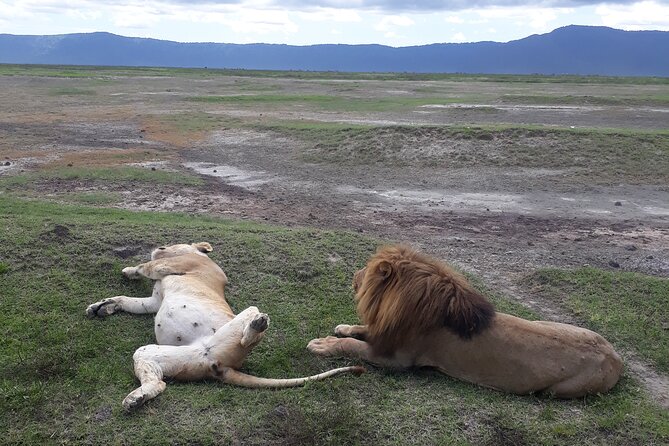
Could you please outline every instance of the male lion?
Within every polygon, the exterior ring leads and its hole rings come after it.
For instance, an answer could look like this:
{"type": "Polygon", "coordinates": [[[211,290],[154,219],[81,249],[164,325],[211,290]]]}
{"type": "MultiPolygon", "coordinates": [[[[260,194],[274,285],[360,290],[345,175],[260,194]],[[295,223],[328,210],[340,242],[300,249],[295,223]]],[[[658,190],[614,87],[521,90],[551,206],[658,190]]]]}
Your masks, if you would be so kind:
{"type": "Polygon", "coordinates": [[[344,372],[363,373],[363,367],[344,367],[308,377],[291,379],[268,379],[251,376],[238,371],[249,352],[262,338],[269,324],[269,316],[250,306],[236,316],[224,298],[224,287],[227,283],[227,277],[221,268],[205,254],[213,250],[208,242],[160,247],[151,253],[151,261],[132,267],[123,268],[123,273],[132,280],[141,276],[156,280],[151,298],[117,296],[89,305],[85,313],[90,317],[104,317],[120,311],[138,314],[155,313],[155,333],[158,344],[140,347],[133,356],[135,373],[142,385],[124,398],[123,407],[127,410],[134,409],[163,392],[166,385],[162,378],[169,377],[183,382],[211,378],[246,387],[290,387],[299,386],[310,380],[320,380],[344,372]]]}
{"type": "Polygon", "coordinates": [[[542,392],[561,398],[572,398],[609,391],[618,381],[623,367],[621,358],[604,338],[589,330],[566,324],[542,321],[529,321],[503,313],[496,313],[491,303],[472,288],[465,278],[444,264],[405,246],[381,248],[369,261],[366,267],[355,274],[353,282],[359,315],[365,326],[338,325],[334,332],[343,338],[329,337],[312,340],[307,347],[311,352],[325,356],[342,356],[365,360],[376,365],[396,368],[433,367],[450,376],[494,389],[519,394],[542,392]]]}

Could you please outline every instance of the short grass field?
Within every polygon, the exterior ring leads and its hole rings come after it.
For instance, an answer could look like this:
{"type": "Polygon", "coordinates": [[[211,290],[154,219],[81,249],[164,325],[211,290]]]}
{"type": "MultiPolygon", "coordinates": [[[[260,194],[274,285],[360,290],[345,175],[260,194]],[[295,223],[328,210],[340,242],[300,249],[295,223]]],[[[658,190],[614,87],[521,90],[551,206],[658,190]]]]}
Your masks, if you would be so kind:
{"type": "MultiPolygon", "coordinates": [[[[347,444],[404,445],[463,444],[504,445],[660,445],[669,443],[669,413],[652,404],[639,383],[626,374],[610,394],[567,401],[535,396],[515,396],[488,390],[428,371],[394,372],[372,368],[361,377],[343,376],[292,390],[251,390],[210,382],[168,385],[166,392],[132,415],[122,412],[120,402],[137,385],[132,370],[132,352],[141,345],[153,342],[153,317],[121,314],[93,321],[84,317],[87,304],[115,295],[149,296],[151,287],[149,280],[129,281],[119,273],[123,267],[144,262],[151,248],[161,244],[208,240],[214,246],[213,259],[222,265],[230,280],[226,294],[236,312],[254,304],[272,317],[268,335],[248,358],[243,371],[265,377],[301,376],[348,364],[347,360],[325,360],[312,356],[304,349],[309,339],[330,334],[335,324],[357,322],[350,287],[351,275],[382,242],[358,234],[310,229],[293,229],[179,214],[131,212],[19,199],[0,194],[0,337],[0,444],[237,444],[266,445],[347,444]]],[[[585,325],[600,330],[619,347],[637,349],[637,339],[628,337],[639,324],[652,327],[666,320],[668,281],[637,275],[619,276],[588,269],[571,272],[543,271],[528,279],[538,292],[562,296],[585,325]],[[629,282],[634,283],[612,297],[606,307],[616,306],[629,317],[613,323],[604,322],[598,299],[629,282]]],[[[666,352],[668,331],[648,329],[637,352],[666,371],[661,352],[666,352]]],[[[493,293],[498,309],[532,318],[531,313],[493,293]]]]}

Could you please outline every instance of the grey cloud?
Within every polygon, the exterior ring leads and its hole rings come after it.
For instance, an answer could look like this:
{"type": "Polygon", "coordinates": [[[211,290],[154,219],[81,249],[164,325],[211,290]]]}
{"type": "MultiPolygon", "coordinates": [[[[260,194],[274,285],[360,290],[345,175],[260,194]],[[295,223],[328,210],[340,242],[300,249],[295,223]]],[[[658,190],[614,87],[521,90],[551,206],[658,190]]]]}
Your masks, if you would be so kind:
{"type": "MultiPolygon", "coordinates": [[[[320,7],[339,9],[375,10],[390,12],[396,11],[400,12],[460,11],[458,10],[492,7],[516,7],[520,6],[535,7],[573,7],[604,4],[603,3],[620,5],[633,4],[642,0],[548,0],[540,1],[518,0],[434,0],[418,1],[388,0],[273,0],[269,4],[276,9],[295,9],[308,10],[320,7]]],[[[167,0],[167,2],[187,5],[195,3],[199,4],[224,5],[244,5],[245,0],[167,0]]],[[[654,0],[658,3],[667,4],[669,0],[654,0]]]]}

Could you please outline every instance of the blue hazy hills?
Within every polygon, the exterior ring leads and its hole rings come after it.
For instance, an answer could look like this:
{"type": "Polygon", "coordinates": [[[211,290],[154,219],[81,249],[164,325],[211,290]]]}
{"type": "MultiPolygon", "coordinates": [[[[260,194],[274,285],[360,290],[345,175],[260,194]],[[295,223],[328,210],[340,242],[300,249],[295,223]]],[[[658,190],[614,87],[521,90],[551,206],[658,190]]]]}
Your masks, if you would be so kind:
{"type": "Polygon", "coordinates": [[[545,34],[531,36],[506,43],[490,42],[435,44],[395,48],[381,45],[357,45],[325,44],[302,46],[266,44],[184,43],[144,38],[131,38],[100,32],[96,33],[37,36],[0,34],[0,63],[126,66],[193,67],[286,70],[372,72],[543,74],[562,74],[669,77],[669,32],[657,31],[625,31],[604,27],[582,26],[566,26],[545,34]]]}

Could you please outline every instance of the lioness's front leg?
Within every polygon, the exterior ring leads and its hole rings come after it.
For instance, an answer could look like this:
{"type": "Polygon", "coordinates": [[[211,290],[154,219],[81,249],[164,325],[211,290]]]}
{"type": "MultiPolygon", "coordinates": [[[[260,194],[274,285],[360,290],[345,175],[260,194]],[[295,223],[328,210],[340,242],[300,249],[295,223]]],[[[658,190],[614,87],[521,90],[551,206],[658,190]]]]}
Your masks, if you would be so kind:
{"type": "Polygon", "coordinates": [[[122,270],[123,274],[130,279],[137,279],[142,276],[154,280],[159,280],[169,275],[181,275],[185,274],[179,264],[178,259],[161,259],[157,260],[153,260],[134,267],[127,267],[122,270]]]}
{"type": "Polygon", "coordinates": [[[366,342],[351,338],[339,338],[332,336],[314,339],[309,342],[307,349],[312,353],[322,356],[346,357],[351,359],[362,360],[381,367],[402,368],[405,366],[391,357],[383,357],[374,353],[371,345],[366,342]]]}
{"type": "Polygon", "coordinates": [[[368,333],[367,326],[361,325],[353,325],[341,324],[335,327],[335,335],[339,337],[350,337],[361,340],[363,341],[367,339],[368,333]]]}
{"type": "Polygon", "coordinates": [[[154,286],[152,296],[145,298],[122,296],[111,297],[95,303],[88,306],[86,310],[86,315],[91,318],[96,316],[103,317],[110,315],[119,311],[123,311],[135,314],[139,314],[156,313],[159,309],[162,302],[162,287],[159,281],[154,286]]]}

